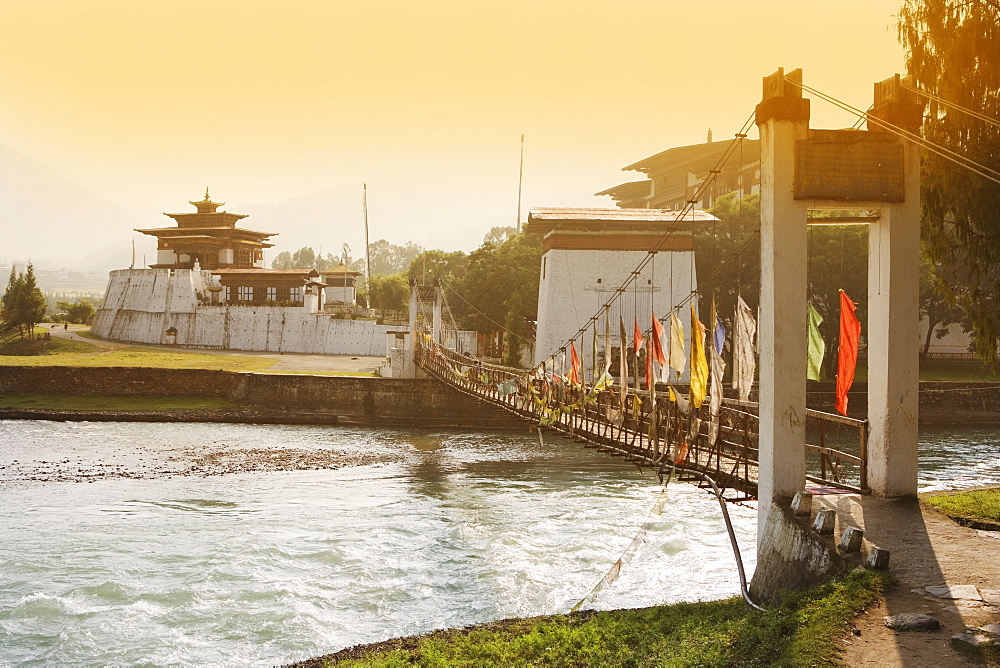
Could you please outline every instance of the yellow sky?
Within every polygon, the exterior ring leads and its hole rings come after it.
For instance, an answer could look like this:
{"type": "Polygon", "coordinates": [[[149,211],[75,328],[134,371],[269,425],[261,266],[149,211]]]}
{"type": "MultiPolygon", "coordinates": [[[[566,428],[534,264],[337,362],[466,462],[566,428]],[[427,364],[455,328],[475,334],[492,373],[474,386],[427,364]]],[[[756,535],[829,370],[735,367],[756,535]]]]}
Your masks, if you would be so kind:
{"type": "MultiPolygon", "coordinates": [[[[671,146],[703,141],[710,126],[717,140],[733,135],[760,97],[760,78],[780,66],[804,68],[805,82],[866,108],[874,82],[902,69],[902,56],[893,25],[900,0],[705,1],[701,2],[642,1],[428,0],[424,2],[309,0],[264,1],[180,0],[0,0],[0,142],[47,164],[73,180],[141,215],[175,209],[209,185],[231,204],[282,200],[323,188],[369,182],[392,214],[382,235],[401,242],[409,238],[444,247],[473,247],[491,224],[512,223],[516,195],[518,137],[526,133],[525,201],[526,205],[611,205],[591,193],[637,176],[620,172],[622,166],[671,146]],[[461,219],[449,219],[448,206],[459,204],[461,219]],[[470,220],[477,202],[483,207],[481,220],[470,220]]],[[[814,101],[813,127],[846,126],[854,119],[814,101]]]]}

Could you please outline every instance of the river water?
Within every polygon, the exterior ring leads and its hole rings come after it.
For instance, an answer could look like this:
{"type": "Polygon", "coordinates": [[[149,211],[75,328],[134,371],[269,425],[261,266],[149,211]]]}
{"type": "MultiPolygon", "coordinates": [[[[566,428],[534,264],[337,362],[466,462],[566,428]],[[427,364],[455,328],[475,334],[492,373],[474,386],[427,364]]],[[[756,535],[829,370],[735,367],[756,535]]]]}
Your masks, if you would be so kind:
{"type": "MultiPolygon", "coordinates": [[[[653,474],[561,438],[521,433],[198,424],[0,422],[0,664],[277,664],[327,653],[350,645],[501,618],[566,612],[592,588],[629,543],[662,492],[653,474]]],[[[691,485],[674,484],[665,492],[670,500],[633,561],[590,607],[607,609],[720,598],[738,594],[736,569],[716,501],[691,485]]],[[[922,436],[922,485],[925,489],[1000,481],[1000,430],[935,430],[922,436]]],[[[750,507],[730,507],[748,571],[753,569],[756,514],[750,507]]]]}

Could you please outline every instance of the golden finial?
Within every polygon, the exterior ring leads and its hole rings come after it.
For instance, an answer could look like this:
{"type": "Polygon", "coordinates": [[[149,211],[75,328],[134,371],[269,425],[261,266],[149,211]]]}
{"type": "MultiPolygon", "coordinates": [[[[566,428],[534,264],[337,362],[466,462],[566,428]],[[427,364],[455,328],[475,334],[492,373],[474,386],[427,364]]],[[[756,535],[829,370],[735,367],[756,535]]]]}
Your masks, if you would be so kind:
{"type": "Polygon", "coordinates": [[[210,201],[209,189],[210,188],[206,187],[205,196],[205,200],[203,201],[210,201]]]}

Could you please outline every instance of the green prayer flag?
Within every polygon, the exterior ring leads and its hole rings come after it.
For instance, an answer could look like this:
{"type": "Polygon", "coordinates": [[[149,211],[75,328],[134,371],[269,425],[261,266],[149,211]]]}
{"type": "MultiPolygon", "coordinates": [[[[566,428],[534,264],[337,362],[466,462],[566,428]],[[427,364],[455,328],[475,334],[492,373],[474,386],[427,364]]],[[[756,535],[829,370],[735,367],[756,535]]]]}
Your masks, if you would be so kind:
{"type": "Polygon", "coordinates": [[[825,354],[825,344],[820,333],[819,326],[824,320],[810,302],[807,312],[807,380],[821,380],[823,359],[825,354]]]}

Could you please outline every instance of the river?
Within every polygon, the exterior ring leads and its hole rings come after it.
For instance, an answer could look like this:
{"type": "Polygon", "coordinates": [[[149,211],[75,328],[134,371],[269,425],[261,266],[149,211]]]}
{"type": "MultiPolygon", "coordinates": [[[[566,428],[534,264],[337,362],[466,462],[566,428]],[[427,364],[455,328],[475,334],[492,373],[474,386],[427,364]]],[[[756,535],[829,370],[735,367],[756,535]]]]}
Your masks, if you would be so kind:
{"type": "MultiPolygon", "coordinates": [[[[522,433],[199,424],[1,422],[0,427],[0,664],[276,664],[314,656],[359,643],[503,618],[565,612],[587,594],[628,544],[662,491],[653,474],[561,438],[522,433]]],[[[633,561],[591,606],[606,609],[719,598],[738,594],[737,572],[716,502],[703,491],[678,483],[666,490],[670,501],[633,561]]],[[[1000,481],[1000,430],[936,430],[923,435],[921,483],[925,489],[1000,481]]],[[[754,566],[755,510],[737,505],[730,508],[748,571],[754,566]]]]}

